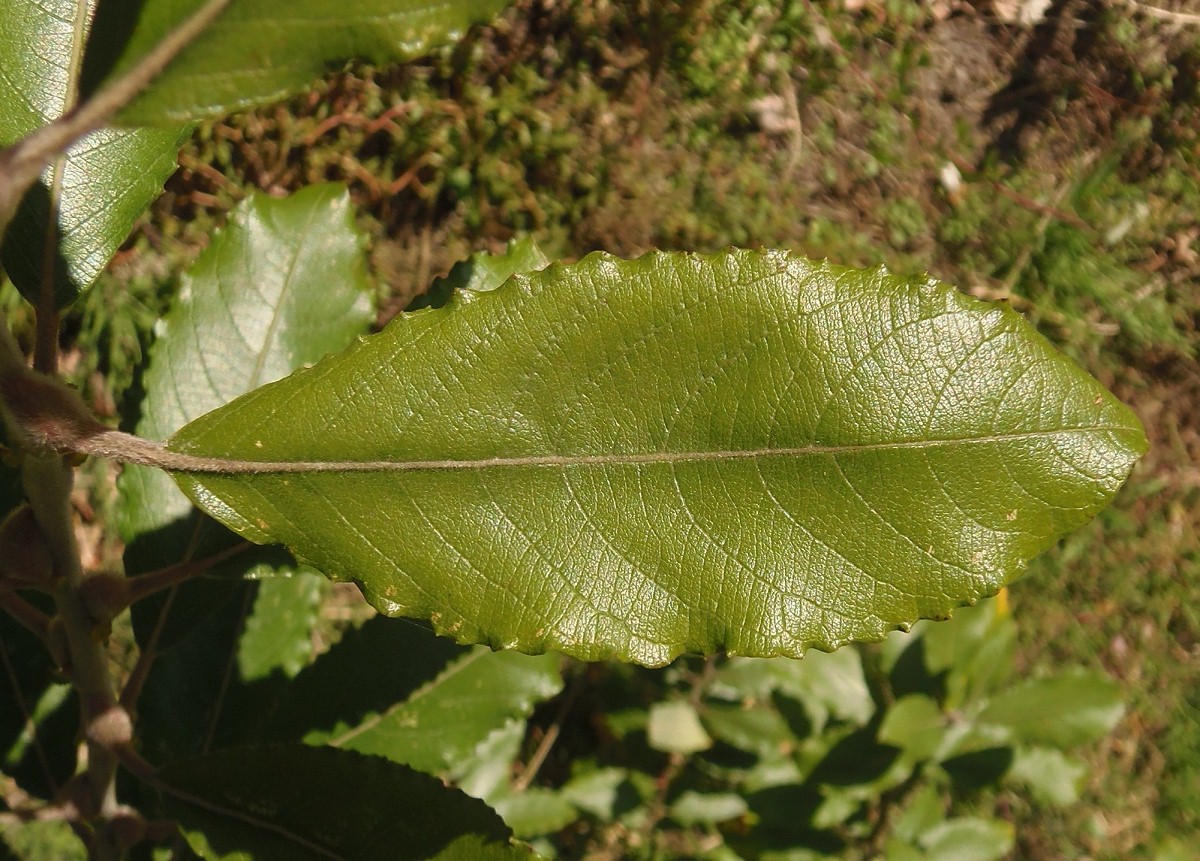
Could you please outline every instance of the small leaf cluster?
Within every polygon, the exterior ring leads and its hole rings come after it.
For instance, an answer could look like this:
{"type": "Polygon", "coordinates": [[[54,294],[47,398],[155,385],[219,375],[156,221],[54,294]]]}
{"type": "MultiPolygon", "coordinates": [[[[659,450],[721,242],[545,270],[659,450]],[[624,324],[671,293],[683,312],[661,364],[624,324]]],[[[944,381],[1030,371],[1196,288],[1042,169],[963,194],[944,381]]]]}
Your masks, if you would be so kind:
{"type": "Polygon", "coordinates": [[[991,800],[1003,791],[1032,796],[1041,804],[1057,808],[1077,801],[1088,771],[1074,751],[1104,736],[1124,712],[1116,687],[1102,676],[1072,672],[1045,678],[1014,680],[1013,645],[1015,626],[1003,596],[957,612],[950,622],[918,625],[910,634],[894,633],[881,645],[810,654],[804,661],[736,658],[689,662],[664,672],[609,678],[597,708],[602,719],[600,737],[576,729],[563,735],[565,773],[557,789],[541,789],[538,807],[497,805],[514,829],[552,857],[587,857],[616,840],[629,858],[961,858],[1000,859],[1015,845],[1011,825],[990,813],[991,800]]]}

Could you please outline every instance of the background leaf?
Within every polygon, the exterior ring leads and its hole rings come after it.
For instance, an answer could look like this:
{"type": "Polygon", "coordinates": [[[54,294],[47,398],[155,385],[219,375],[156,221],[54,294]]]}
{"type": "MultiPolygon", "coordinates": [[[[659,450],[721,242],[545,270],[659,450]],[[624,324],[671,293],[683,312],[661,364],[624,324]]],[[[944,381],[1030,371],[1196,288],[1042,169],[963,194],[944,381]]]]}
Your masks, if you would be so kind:
{"type": "Polygon", "coordinates": [[[571,803],[558,794],[549,790],[533,787],[522,792],[501,795],[493,802],[498,813],[513,830],[517,836],[527,839],[554,833],[566,827],[579,818],[578,812],[571,803]]]}
{"type": "Polygon", "coordinates": [[[254,737],[274,741],[303,741],[313,745],[326,744],[381,756],[434,774],[444,775],[471,762],[480,747],[493,734],[527,717],[538,704],[562,690],[559,655],[532,656],[466,649],[433,634],[426,626],[377,616],[350,631],[302,672],[282,691],[254,737]]]}
{"type": "Polygon", "coordinates": [[[787,656],[869,638],[993,593],[1022,570],[1027,560],[1107,504],[1146,445],[1138,418],[1009,309],[984,304],[934,282],[842,269],[777,253],[734,251],[719,255],[654,254],[631,262],[600,255],[513,279],[495,292],[457,294],[445,308],[401,316],[377,337],[195,421],[170,441],[176,451],[250,461],[305,463],[300,472],[176,476],[193,498],[239,533],[257,542],[278,541],[334,579],[355,579],[382,612],[424,617],[462,641],[660,664],[685,651],[787,656]]]}
{"type": "MultiPolygon", "coordinates": [[[[379,64],[409,60],[456,39],[473,24],[489,20],[509,3],[505,0],[359,0],[351,7],[329,0],[231,0],[212,24],[138,97],[119,114],[119,122],[136,125],[173,124],[230,113],[302,91],[339,61],[359,57],[379,64]],[[264,30],[273,33],[270,40],[260,38],[264,30]]],[[[198,8],[210,5],[213,0],[147,0],[134,4],[118,0],[102,2],[85,61],[86,90],[125,72],[198,8]]]]}
{"type": "Polygon", "coordinates": [[[1111,679],[1088,672],[1073,672],[1050,678],[1030,680],[1006,690],[994,698],[976,719],[981,724],[997,724],[1007,728],[1015,740],[1036,744],[1070,747],[1095,741],[1109,732],[1125,712],[1119,686],[1111,679]]]}
{"type": "MultiPolygon", "coordinates": [[[[373,317],[363,254],[363,236],[354,224],[350,200],[343,186],[328,184],[310,187],[284,200],[256,194],[239,204],[230,221],[185,275],[178,300],[161,324],[144,381],[145,392],[136,432],[151,438],[163,438],[188,421],[252,389],[344,347],[366,329],[373,317]]],[[[125,568],[131,575],[224,551],[239,540],[196,510],[162,472],[130,466],[121,474],[119,524],[126,545],[125,568]]],[[[173,642],[210,608],[226,600],[230,585],[209,581],[203,585],[192,584],[172,614],[161,644],[173,642]]],[[[139,638],[144,639],[160,614],[162,599],[135,604],[134,619],[139,638]]],[[[255,554],[242,554],[209,574],[241,573],[265,558],[255,554]]]]}
{"type": "MultiPolygon", "coordinates": [[[[51,798],[73,773],[75,767],[74,744],[78,729],[78,699],[61,674],[44,643],[0,608],[0,724],[0,775],[8,777],[34,797],[51,798]]],[[[0,463],[0,524],[25,504],[20,472],[0,463]]],[[[51,617],[56,610],[48,595],[22,590],[18,595],[51,617]]],[[[7,543],[2,549],[10,562],[17,552],[7,543]]],[[[0,428],[0,445],[7,442],[7,433],[0,428]]],[[[9,572],[0,570],[0,580],[9,572]]],[[[17,547],[27,546],[18,538],[17,547]]]]}
{"type": "Polygon", "coordinates": [[[305,740],[311,743],[325,742],[333,746],[378,755],[430,773],[441,773],[465,760],[488,735],[514,718],[528,716],[534,706],[561,691],[560,658],[553,654],[534,656],[476,648],[450,664],[438,677],[405,699],[351,727],[338,727],[327,739],[318,734],[309,734],[305,740]]]}
{"type": "Polygon", "coordinates": [[[258,861],[299,861],[336,858],[357,861],[450,858],[461,857],[465,844],[500,844],[498,858],[529,858],[507,844],[511,832],[486,805],[428,776],[382,759],[329,748],[275,746],[234,749],[168,766],[160,772],[160,779],[172,789],[163,795],[167,810],[178,819],[194,850],[206,859],[254,859],[258,861]]]}
{"type": "MultiPolygon", "coordinates": [[[[92,284],[129,233],[135,221],[162,190],[163,182],[176,170],[176,154],[189,133],[174,122],[173,127],[154,129],[101,129],[74,143],[26,194],[3,240],[0,259],[11,280],[28,300],[36,303],[43,277],[51,278],[58,306],[67,305],[92,284]]],[[[77,0],[12,0],[0,6],[0,146],[6,146],[61,115],[74,104],[78,62],[94,3],[77,0]]]]}
{"type": "Polygon", "coordinates": [[[868,722],[875,710],[875,705],[868,690],[859,653],[854,650],[842,650],[831,653],[810,653],[801,662],[785,659],[733,658],[718,669],[710,689],[712,694],[728,700],[765,699],[777,691],[802,702],[818,727],[823,727],[830,717],[862,726],[868,722]]]}
{"type": "Polygon", "coordinates": [[[503,254],[478,253],[454,265],[446,276],[434,280],[428,291],[416,297],[406,310],[413,311],[426,307],[443,307],[456,290],[468,290],[474,292],[485,292],[496,289],[515,274],[540,271],[551,263],[531,236],[510,240],[503,254]]]}
{"type": "Polygon", "coordinates": [[[648,743],[652,748],[663,752],[688,754],[707,749],[712,746],[712,739],[705,730],[693,706],[682,700],[668,700],[652,704],[650,709],[647,729],[648,743]]]}
{"type": "Polygon", "coordinates": [[[245,740],[264,701],[269,701],[263,680],[249,688],[238,674],[237,649],[246,618],[253,605],[255,583],[233,580],[231,589],[223,591],[221,601],[213,603],[172,647],[157,656],[138,701],[140,749],[155,764],[195,756],[245,740]]]}
{"type": "MultiPolygon", "coordinates": [[[[50,798],[72,775],[75,764],[73,742],[78,730],[78,699],[59,674],[44,644],[5,612],[0,611],[0,717],[0,773],[16,781],[18,785],[35,797],[50,798]]],[[[37,600],[43,596],[25,595],[46,612],[54,610],[50,602],[37,600]]]]}
{"type": "Polygon", "coordinates": [[[1011,851],[1014,841],[1012,825],[1002,821],[963,817],[944,821],[934,826],[921,837],[920,844],[924,852],[923,857],[932,861],[997,861],[1011,851]]]}
{"type": "Polygon", "coordinates": [[[261,739],[275,741],[323,740],[334,733],[359,724],[373,713],[380,713],[403,701],[434,680],[451,664],[469,651],[445,638],[436,637],[426,626],[377,616],[346,632],[328,651],[299,673],[285,689],[280,700],[264,721],[261,739]]]}
{"type": "MultiPolygon", "coordinates": [[[[348,195],[339,185],[313,186],[285,200],[256,195],[244,201],[185,277],[180,296],[162,324],[147,373],[139,432],[163,437],[175,427],[251,388],[343,346],[364,330],[372,317],[362,254],[362,236],[354,225],[348,195]]],[[[158,643],[160,651],[138,703],[144,752],[157,762],[195,755],[248,737],[266,698],[265,685],[249,686],[239,673],[239,642],[253,605],[255,584],[237,578],[257,565],[283,554],[242,553],[178,589],[134,605],[134,627],[143,645],[167,612],[158,643]]],[[[160,473],[129,466],[119,480],[125,570],[132,575],[228,549],[240,539],[201,513],[160,473]]]]}
{"type": "Polygon", "coordinates": [[[313,652],[312,631],[318,619],[321,604],[328,582],[316,572],[302,568],[292,571],[281,571],[259,582],[252,613],[248,618],[239,641],[238,656],[239,670],[243,679],[250,681],[265,677],[278,670],[290,678],[295,676],[308,664],[313,652]]]}
{"type": "Polygon", "coordinates": [[[1089,771],[1085,763],[1058,750],[1035,747],[1019,749],[1008,777],[1013,781],[1024,785],[1040,803],[1055,807],[1064,807],[1077,801],[1089,771]]]}

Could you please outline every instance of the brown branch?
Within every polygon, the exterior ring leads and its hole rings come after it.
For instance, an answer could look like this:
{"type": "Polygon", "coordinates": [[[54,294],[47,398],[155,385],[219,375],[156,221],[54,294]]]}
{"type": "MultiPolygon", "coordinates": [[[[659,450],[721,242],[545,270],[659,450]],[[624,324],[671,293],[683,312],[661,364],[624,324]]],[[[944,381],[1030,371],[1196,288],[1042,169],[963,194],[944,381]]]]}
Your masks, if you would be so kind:
{"type": "Polygon", "coordinates": [[[147,642],[140,652],[137,660],[122,689],[119,700],[120,704],[132,714],[136,714],[136,705],[157,655],[157,645],[165,628],[165,624],[179,587],[174,586],[167,592],[163,604],[155,621],[155,626],[147,642]]]}
{"type": "Polygon", "coordinates": [[[160,591],[180,584],[203,574],[215,566],[246,551],[252,544],[247,541],[242,541],[230,547],[199,560],[187,560],[131,578],[130,583],[129,603],[133,604],[160,591]]]}
{"type": "Polygon", "coordinates": [[[528,788],[542,766],[560,735],[567,716],[577,696],[579,688],[577,684],[572,683],[561,703],[551,724],[547,729],[538,746],[520,774],[512,783],[512,791],[521,792],[528,788]]]}
{"type": "Polygon", "coordinates": [[[0,610],[4,611],[22,626],[44,643],[48,642],[49,637],[50,617],[30,604],[13,590],[0,586],[0,610]]]}

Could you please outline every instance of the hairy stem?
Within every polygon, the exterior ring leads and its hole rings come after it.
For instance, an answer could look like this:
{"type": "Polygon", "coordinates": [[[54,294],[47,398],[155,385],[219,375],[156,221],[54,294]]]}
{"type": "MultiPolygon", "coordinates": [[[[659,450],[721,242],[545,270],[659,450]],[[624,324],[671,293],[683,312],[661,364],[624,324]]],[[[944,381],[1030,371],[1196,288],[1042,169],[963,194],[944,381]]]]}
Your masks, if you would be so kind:
{"type": "MultiPolygon", "coordinates": [[[[91,723],[109,712],[116,706],[116,696],[105,647],[93,635],[94,622],[80,594],[80,587],[84,580],[70,504],[70,494],[73,483],[73,469],[59,456],[38,456],[27,452],[22,469],[23,480],[30,505],[46,538],[54,562],[54,572],[60,583],[54,594],[57,613],[62,621],[69,649],[69,674],[80,697],[85,733],[90,735],[91,723]]],[[[103,744],[88,739],[88,772],[94,815],[105,816],[115,810],[115,757],[103,744]]]]}

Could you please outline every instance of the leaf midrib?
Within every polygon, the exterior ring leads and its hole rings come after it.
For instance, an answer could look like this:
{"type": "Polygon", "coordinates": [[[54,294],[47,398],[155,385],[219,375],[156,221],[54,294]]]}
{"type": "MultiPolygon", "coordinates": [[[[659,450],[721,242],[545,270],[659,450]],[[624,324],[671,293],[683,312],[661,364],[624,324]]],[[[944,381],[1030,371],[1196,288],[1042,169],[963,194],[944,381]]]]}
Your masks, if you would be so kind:
{"type": "Polygon", "coordinates": [[[440,471],[541,467],[571,467],[649,465],[821,455],[838,455],[868,452],[934,448],[961,445],[995,444],[1049,438],[1068,434],[1091,433],[1117,434],[1136,433],[1136,429],[1119,426],[1084,426],[968,437],[844,444],[695,451],[597,454],[593,455],[536,455],[467,459],[445,459],[402,461],[375,460],[367,461],[258,461],[202,457],[190,458],[182,452],[171,452],[183,460],[194,460],[194,464],[163,467],[172,471],[225,474],[440,471]]]}

